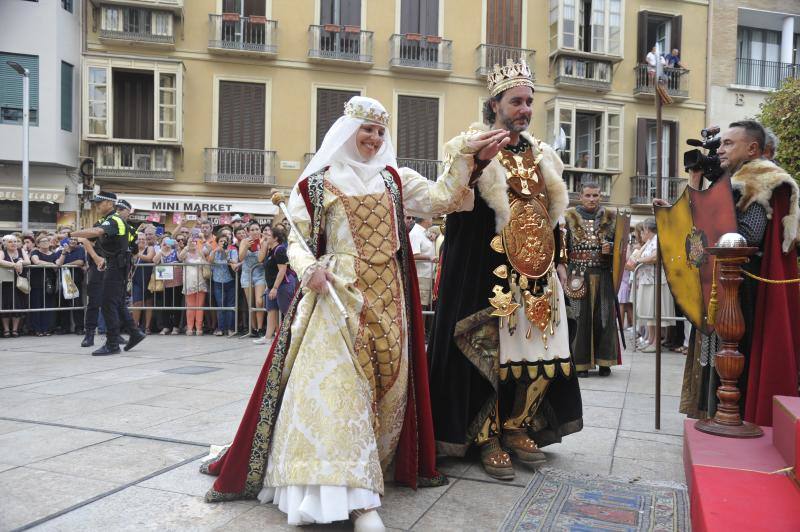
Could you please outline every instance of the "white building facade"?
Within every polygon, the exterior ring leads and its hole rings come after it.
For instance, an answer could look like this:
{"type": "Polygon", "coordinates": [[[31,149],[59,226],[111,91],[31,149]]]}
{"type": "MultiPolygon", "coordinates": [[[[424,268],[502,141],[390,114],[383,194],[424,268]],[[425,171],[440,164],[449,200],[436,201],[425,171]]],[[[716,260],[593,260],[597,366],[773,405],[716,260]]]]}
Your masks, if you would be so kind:
{"type": "Polygon", "coordinates": [[[2,26],[0,33],[0,232],[5,233],[20,229],[22,189],[22,76],[6,63],[14,61],[30,71],[30,129],[29,140],[30,230],[55,228],[57,223],[74,223],[80,209],[78,168],[79,164],[81,41],[81,28],[84,0],[3,0],[0,4],[0,19],[2,26]]]}

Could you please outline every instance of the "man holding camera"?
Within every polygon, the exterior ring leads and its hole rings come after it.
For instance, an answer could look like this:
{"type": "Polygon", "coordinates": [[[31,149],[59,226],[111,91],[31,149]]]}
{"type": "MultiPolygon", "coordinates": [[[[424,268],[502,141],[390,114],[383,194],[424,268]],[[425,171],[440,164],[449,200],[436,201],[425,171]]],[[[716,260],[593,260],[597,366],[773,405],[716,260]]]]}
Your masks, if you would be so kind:
{"type": "MultiPolygon", "coordinates": [[[[767,133],[758,121],[746,120],[733,123],[722,133],[717,153],[721,170],[731,176],[737,223],[737,232],[745,238],[748,246],[757,247],[758,251],[743,268],[750,273],[772,281],[780,281],[798,278],[796,243],[800,214],[798,186],[791,176],[771,161],[763,158],[767,133]]],[[[800,353],[800,332],[797,328],[800,304],[797,285],[759,281],[746,277],[740,289],[740,298],[745,324],[745,333],[738,347],[745,357],[746,365],[739,383],[745,420],[761,425],[771,425],[772,399],[774,395],[798,396],[797,370],[800,353]]],[[[702,365],[699,358],[716,350],[715,343],[704,339],[699,353],[687,360],[680,410],[692,416],[713,415],[715,408],[711,401],[718,382],[715,372],[702,365]]],[[[703,170],[690,170],[689,186],[702,189],[703,170]]]]}

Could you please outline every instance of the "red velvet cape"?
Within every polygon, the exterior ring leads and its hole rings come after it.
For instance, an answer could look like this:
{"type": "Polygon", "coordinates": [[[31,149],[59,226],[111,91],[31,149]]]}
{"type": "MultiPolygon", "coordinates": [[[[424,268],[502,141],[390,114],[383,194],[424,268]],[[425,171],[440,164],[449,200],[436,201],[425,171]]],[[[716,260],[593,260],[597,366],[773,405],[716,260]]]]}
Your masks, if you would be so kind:
{"type": "MultiPolygon", "coordinates": [[[[798,396],[798,358],[800,354],[800,291],[797,284],[770,284],[758,282],[752,345],[750,349],[748,381],[745,403],[745,419],[762,426],[772,426],[772,397],[776,395],[798,396]]],[[[785,185],[775,188],[770,203],[773,209],[772,217],[765,233],[760,277],[774,280],[798,278],[797,252],[794,245],[787,254],[782,252],[783,229],[782,220],[789,212],[790,193],[785,185]]]]}
{"type": "MultiPolygon", "coordinates": [[[[407,238],[401,238],[405,249],[406,286],[410,296],[409,321],[409,332],[411,336],[410,371],[406,412],[395,457],[395,481],[415,489],[419,486],[446,484],[446,478],[435,470],[435,444],[429,392],[428,369],[424,338],[424,330],[415,265],[407,238]]],[[[247,485],[252,451],[256,434],[262,421],[261,416],[268,380],[274,379],[273,356],[281,339],[277,336],[270,349],[233,442],[225,454],[204,466],[204,472],[218,476],[212,489],[206,497],[208,501],[255,497],[257,492],[247,485]]],[[[313,208],[308,189],[308,178],[299,183],[299,189],[313,220],[313,208]]],[[[391,174],[402,196],[401,179],[393,168],[387,167],[391,174]]],[[[323,254],[325,248],[324,235],[320,235],[318,254],[323,254]]]]}

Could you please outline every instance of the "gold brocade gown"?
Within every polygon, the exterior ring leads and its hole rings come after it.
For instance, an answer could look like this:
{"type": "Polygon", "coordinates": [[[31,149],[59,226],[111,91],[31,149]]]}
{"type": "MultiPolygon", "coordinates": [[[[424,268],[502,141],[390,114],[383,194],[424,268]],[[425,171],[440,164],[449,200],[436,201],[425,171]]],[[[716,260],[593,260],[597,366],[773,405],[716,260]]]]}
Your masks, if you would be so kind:
{"type": "Polygon", "coordinates": [[[272,486],[339,485],[370,490],[383,494],[383,471],[392,460],[404,419],[408,379],[408,362],[403,289],[396,254],[399,248],[398,223],[388,191],[348,197],[326,181],[324,203],[328,269],[337,277],[334,286],[351,316],[352,352],[335,317],[337,311],[327,296],[320,297],[308,292],[301,302],[292,329],[292,341],[287,363],[291,371],[275,429],[265,485],[272,486]]]}

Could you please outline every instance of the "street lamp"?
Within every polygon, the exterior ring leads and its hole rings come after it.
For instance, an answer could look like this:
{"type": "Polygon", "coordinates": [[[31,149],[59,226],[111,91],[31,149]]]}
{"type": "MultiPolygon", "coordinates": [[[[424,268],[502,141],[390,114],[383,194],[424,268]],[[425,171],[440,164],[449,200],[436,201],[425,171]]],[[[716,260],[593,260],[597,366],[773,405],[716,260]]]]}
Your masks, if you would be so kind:
{"type": "Polygon", "coordinates": [[[29,222],[29,83],[30,73],[28,69],[13,61],[8,61],[7,64],[23,77],[23,148],[22,171],[22,231],[27,233],[29,222]]]}

